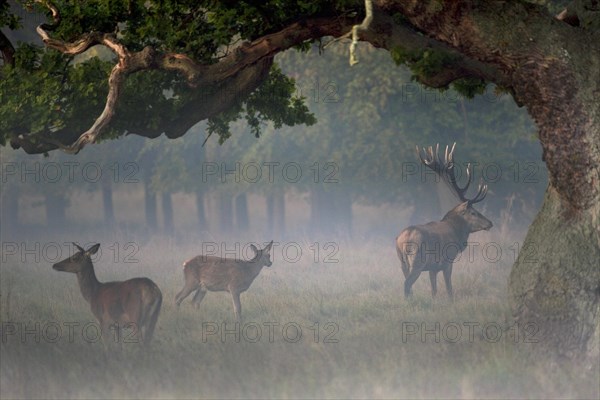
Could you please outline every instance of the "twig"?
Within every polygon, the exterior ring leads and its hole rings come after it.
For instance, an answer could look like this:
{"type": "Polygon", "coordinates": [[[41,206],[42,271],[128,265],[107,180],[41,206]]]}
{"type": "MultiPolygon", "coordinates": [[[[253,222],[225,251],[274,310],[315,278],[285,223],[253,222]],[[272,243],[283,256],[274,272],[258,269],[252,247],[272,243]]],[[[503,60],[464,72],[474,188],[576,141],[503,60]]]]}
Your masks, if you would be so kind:
{"type": "Polygon", "coordinates": [[[368,30],[371,23],[373,19],[372,4],[372,0],[365,0],[365,10],[366,14],[364,19],[362,23],[358,25],[354,25],[351,31],[352,37],[352,41],[350,45],[350,61],[349,59],[350,66],[352,66],[359,62],[356,53],[356,45],[357,47],[359,36],[358,38],[359,30],[364,31],[368,30]]]}

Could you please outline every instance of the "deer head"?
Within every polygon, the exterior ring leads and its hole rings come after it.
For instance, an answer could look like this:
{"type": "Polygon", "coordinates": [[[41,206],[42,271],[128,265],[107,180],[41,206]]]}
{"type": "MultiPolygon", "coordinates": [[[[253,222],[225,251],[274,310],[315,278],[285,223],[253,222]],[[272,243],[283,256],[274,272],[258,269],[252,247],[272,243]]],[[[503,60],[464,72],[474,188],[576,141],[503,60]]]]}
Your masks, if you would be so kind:
{"type": "Polygon", "coordinates": [[[87,267],[92,264],[91,260],[91,256],[95,254],[98,250],[101,244],[96,244],[92,246],[87,250],[85,250],[81,247],[74,243],[73,244],[79,251],[71,256],[53,265],[53,269],[59,271],[74,273],[78,273],[83,271],[87,267]]]}
{"type": "Polygon", "coordinates": [[[274,242],[272,241],[264,248],[259,250],[257,247],[252,244],[250,246],[254,252],[255,256],[252,260],[252,262],[259,263],[267,267],[272,267],[272,262],[270,258],[270,251],[274,242]]]}
{"type": "Polygon", "coordinates": [[[472,199],[468,199],[465,195],[472,181],[472,175],[471,164],[469,163],[466,170],[467,182],[465,186],[461,188],[456,181],[453,155],[456,144],[455,142],[450,150],[447,145],[445,149],[444,161],[441,160],[439,154],[439,144],[436,144],[435,151],[430,145],[428,149],[423,148],[422,153],[417,146],[417,153],[422,163],[435,172],[450,188],[452,192],[461,202],[461,203],[448,212],[442,220],[460,220],[459,222],[467,228],[470,233],[482,230],[488,230],[494,225],[486,217],[473,208],[473,205],[481,201],[486,197],[488,188],[487,185],[480,181],[477,193],[472,199]]]}

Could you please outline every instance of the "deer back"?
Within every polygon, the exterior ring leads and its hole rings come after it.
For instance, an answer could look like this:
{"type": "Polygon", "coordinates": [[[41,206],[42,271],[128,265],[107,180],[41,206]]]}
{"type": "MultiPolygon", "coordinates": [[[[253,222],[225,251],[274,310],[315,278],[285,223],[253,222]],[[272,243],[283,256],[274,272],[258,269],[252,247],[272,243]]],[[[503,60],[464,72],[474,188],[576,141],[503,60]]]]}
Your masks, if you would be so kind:
{"type": "Polygon", "coordinates": [[[195,257],[184,263],[184,273],[186,281],[192,279],[198,282],[201,286],[210,291],[228,291],[232,288],[237,288],[245,290],[249,287],[262,268],[263,264],[247,261],[201,255],[195,257]]]}
{"type": "Polygon", "coordinates": [[[96,293],[92,298],[90,303],[92,311],[99,320],[122,324],[133,323],[137,325],[141,325],[144,315],[144,310],[148,310],[158,298],[163,298],[160,290],[154,282],[147,278],[134,278],[129,280],[101,283],[96,293]]]}

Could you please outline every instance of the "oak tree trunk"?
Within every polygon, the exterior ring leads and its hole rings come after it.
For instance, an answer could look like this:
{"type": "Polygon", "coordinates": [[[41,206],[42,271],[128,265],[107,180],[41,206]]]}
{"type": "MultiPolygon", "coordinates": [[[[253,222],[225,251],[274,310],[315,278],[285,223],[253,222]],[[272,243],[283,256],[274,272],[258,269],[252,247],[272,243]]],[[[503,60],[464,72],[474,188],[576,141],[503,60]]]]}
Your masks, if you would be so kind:
{"type": "Polygon", "coordinates": [[[580,354],[598,354],[598,333],[600,286],[600,239],[599,228],[600,202],[576,215],[565,213],[564,204],[555,188],[550,186],[547,190],[543,206],[529,230],[516,262],[511,272],[509,284],[512,306],[520,326],[530,325],[535,331],[535,339],[548,345],[561,355],[572,358],[580,354]]]}
{"type": "MultiPolygon", "coordinates": [[[[588,47],[585,41],[577,44],[579,38],[573,37],[568,45],[569,58],[559,61],[550,56],[532,55],[531,65],[522,67],[516,75],[518,97],[525,105],[537,124],[550,180],[542,208],[531,226],[510,277],[509,290],[514,315],[521,324],[535,324],[543,348],[569,358],[576,358],[582,355],[599,360],[598,336],[600,329],[600,105],[597,94],[600,90],[600,44],[588,47]]],[[[561,53],[558,49],[550,47],[548,53],[561,53]]]]}

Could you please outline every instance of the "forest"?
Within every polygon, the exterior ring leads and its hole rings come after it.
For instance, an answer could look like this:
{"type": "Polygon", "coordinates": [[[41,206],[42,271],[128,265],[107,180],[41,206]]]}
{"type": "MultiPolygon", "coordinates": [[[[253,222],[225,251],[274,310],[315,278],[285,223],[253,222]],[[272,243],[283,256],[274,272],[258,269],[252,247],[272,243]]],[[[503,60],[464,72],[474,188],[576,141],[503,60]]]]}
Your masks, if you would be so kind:
{"type": "Polygon", "coordinates": [[[595,95],[600,89],[600,6],[595,1],[316,1],[218,2],[101,0],[11,1],[0,4],[0,230],[2,251],[0,289],[0,393],[2,398],[590,398],[599,397],[600,253],[600,103],[595,95]],[[450,268],[455,293],[435,292],[433,273],[423,272],[406,299],[404,262],[395,242],[405,228],[445,219],[463,198],[420,157],[439,143],[441,154],[455,143],[452,173],[471,198],[487,184],[475,208],[493,225],[470,235],[450,268]],[[163,298],[151,344],[129,343],[130,331],[108,328],[94,310],[95,297],[64,270],[79,254],[88,258],[100,282],[149,278],[163,298]],[[243,319],[231,285],[223,294],[201,285],[192,300],[182,299],[192,258],[201,254],[223,258],[236,267],[266,253],[270,259],[241,297],[243,319]]]}

